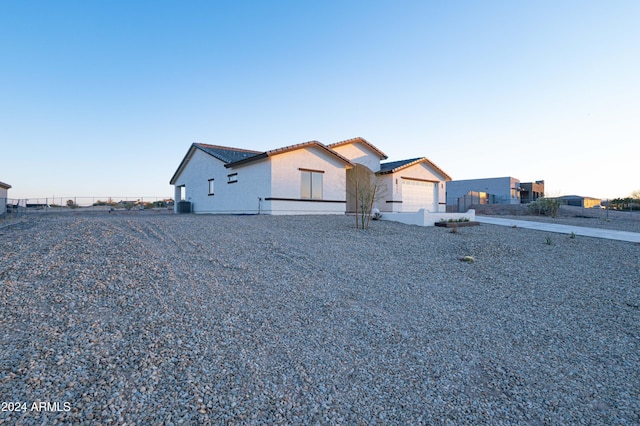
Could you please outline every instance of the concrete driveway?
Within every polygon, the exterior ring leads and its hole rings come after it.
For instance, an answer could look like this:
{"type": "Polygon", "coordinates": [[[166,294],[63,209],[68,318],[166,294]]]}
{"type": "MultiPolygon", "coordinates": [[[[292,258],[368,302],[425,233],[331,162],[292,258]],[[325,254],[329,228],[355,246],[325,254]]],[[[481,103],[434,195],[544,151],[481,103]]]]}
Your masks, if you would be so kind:
{"type": "Polygon", "coordinates": [[[640,233],[596,228],[566,225],[550,223],[521,220],[499,218],[493,217],[476,215],[475,221],[488,224],[523,228],[558,233],[569,234],[574,233],[580,236],[584,236],[640,243],[640,233]]]}

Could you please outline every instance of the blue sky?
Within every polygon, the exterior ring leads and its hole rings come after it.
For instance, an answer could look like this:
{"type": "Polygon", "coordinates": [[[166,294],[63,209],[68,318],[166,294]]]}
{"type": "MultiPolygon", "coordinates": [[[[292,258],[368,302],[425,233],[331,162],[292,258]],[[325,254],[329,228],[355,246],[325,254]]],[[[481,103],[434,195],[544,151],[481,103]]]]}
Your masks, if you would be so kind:
{"type": "Polygon", "coordinates": [[[313,140],[330,143],[361,135],[386,153],[391,161],[425,155],[455,179],[513,176],[525,182],[544,178],[549,195],[577,194],[604,198],[626,196],[640,187],[640,3],[636,1],[291,1],[3,1],[0,5],[0,179],[12,185],[9,197],[86,196],[173,196],[169,181],[192,141],[262,150],[313,140]]]}

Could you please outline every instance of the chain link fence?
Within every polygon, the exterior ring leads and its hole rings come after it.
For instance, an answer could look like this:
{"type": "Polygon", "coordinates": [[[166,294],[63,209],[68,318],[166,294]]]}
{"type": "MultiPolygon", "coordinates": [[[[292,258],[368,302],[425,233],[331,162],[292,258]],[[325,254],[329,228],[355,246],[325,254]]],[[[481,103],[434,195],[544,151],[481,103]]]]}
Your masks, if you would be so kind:
{"type": "Polygon", "coordinates": [[[162,209],[167,210],[173,210],[175,201],[171,198],[157,196],[135,197],[55,197],[15,199],[11,198],[0,198],[0,218],[15,217],[30,214],[43,214],[51,212],[99,212],[128,211],[162,209]]]}

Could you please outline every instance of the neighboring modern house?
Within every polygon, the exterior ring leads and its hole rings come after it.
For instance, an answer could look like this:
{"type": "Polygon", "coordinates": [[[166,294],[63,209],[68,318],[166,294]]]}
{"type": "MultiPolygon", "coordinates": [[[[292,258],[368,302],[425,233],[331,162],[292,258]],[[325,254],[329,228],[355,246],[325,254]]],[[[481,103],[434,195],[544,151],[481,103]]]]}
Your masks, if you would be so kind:
{"type": "Polygon", "coordinates": [[[512,177],[500,177],[498,178],[492,178],[461,180],[452,181],[447,183],[447,192],[446,197],[447,211],[466,211],[471,205],[478,204],[515,204],[528,203],[544,196],[544,181],[540,180],[535,182],[525,183],[521,183],[519,179],[512,177]]]}
{"type": "Polygon", "coordinates": [[[519,188],[520,188],[520,181],[512,177],[500,177],[498,178],[472,179],[466,180],[455,180],[447,183],[447,187],[446,202],[447,206],[461,206],[461,201],[464,206],[460,208],[466,209],[469,204],[521,204],[519,188]],[[477,197],[486,201],[472,202],[477,197]],[[471,202],[467,203],[464,197],[471,198],[471,202]]]}
{"type": "Polygon", "coordinates": [[[6,212],[6,208],[8,200],[8,191],[11,187],[10,185],[3,182],[0,182],[0,216],[4,216],[6,212]]]}
{"type": "Polygon", "coordinates": [[[416,211],[423,208],[433,211],[444,211],[445,183],[451,178],[426,158],[421,158],[391,163],[379,163],[388,156],[363,138],[355,138],[328,145],[313,141],[262,152],[243,149],[197,143],[192,144],[170,182],[175,188],[175,201],[183,200],[191,202],[191,211],[198,213],[337,214],[355,211],[352,172],[357,167],[363,167],[379,176],[385,188],[377,205],[381,211],[398,212],[416,211]]]}
{"type": "Polygon", "coordinates": [[[535,201],[539,198],[545,197],[544,196],[545,189],[544,184],[544,180],[540,180],[534,182],[520,183],[520,193],[521,203],[529,203],[535,201]]]}

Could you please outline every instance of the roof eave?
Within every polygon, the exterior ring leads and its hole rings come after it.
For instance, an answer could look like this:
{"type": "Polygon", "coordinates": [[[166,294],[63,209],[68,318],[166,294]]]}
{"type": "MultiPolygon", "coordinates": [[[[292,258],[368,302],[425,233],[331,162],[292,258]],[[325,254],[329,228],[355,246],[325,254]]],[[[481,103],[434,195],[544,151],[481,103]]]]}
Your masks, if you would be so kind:
{"type": "Polygon", "coordinates": [[[240,160],[234,162],[230,162],[224,165],[225,168],[231,168],[243,165],[252,162],[260,160],[268,157],[268,154],[265,152],[259,154],[240,160]]]}
{"type": "Polygon", "coordinates": [[[280,154],[310,147],[317,147],[323,150],[332,156],[337,158],[348,166],[354,166],[347,158],[332,150],[323,144],[317,141],[311,141],[309,142],[303,143],[275,149],[238,161],[225,164],[225,168],[231,168],[243,165],[280,154]]]}
{"type": "Polygon", "coordinates": [[[389,159],[387,155],[365,139],[361,137],[357,137],[355,138],[349,139],[341,141],[327,145],[329,149],[349,144],[350,143],[355,143],[359,142],[363,144],[369,148],[377,154],[380,158],[380,159],[384,160],[389,159]]]}
{"type": "Polygon", "coordinates": [[[427,158],[423,157],[416,160],[402,165],[392,169],[378,172],[375,174],[382,175],[387,174],[391,174],[412,166],[421,163],[426,163],[435,170],[442,175],[445,179],[445,181],[452,181],[451,177],[436,165],[427,158]]]}
{"type": "Polygon", "coordinates": [[[197,147],[196,143],[192,143],[192,144],[187,152],[184,157],[176,171],[172,177],[170,181],[170,185],[175,185],[177,179],[182,172],[186,166],[186,165],[190,159],[193,155],[193,153],[197,147]]]}

